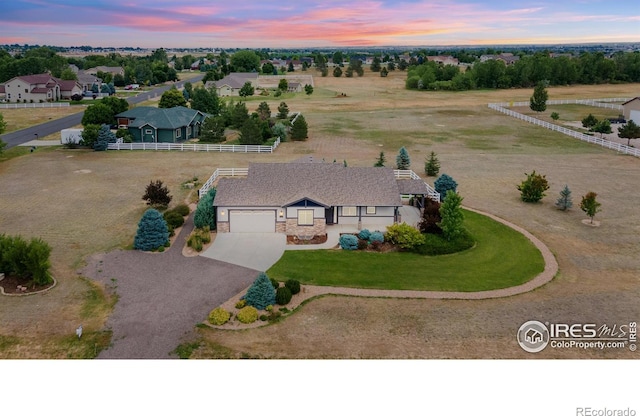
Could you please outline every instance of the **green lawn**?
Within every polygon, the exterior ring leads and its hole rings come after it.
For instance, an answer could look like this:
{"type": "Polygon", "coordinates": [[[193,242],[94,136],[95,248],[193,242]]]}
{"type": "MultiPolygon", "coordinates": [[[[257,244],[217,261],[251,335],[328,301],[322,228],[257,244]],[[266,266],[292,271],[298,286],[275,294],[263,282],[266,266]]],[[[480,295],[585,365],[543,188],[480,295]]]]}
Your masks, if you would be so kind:
{"type": "Polygon", "coordinates": [[[286,251],[281,259],[267,271],[268,275],[279,280],[296,279],[305,284],[366,288],[391,289],[455,291],[471,292],[509,287],[519,285],[533,278],[545,268],[541,254],[529,240],[521,234],[485,216],[465,210],[465,226],[478,242],[474,248],[457,254],[430,257],[411,253],[398,252],[386,253],[334,250],[286,251]]]}

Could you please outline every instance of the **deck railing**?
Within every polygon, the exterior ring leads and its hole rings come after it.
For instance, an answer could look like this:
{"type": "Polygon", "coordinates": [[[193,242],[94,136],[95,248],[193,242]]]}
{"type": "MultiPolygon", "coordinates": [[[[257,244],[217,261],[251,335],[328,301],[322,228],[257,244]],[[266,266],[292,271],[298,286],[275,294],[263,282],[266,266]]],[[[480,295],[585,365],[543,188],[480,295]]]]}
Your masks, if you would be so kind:
{"type": "Polygon", "coordinates": [[[427,183],[423,181],[421,177],[412,170],[394,170],[394,172],[396,179],[403,179],[420,180],[424,183],[427,188],[428,192],[427,196],[431,199],[440,202],[440,194],[427,183]]]}
{"type": "Polygon", "coordinates": [[[248,176],[248,168],[217,168],[211,176],[203,186],[199,189],[198,193],[199,199],[206,194],[216,180],[221,176],[227,176],[231,177],[238,176],[248,176]]]}

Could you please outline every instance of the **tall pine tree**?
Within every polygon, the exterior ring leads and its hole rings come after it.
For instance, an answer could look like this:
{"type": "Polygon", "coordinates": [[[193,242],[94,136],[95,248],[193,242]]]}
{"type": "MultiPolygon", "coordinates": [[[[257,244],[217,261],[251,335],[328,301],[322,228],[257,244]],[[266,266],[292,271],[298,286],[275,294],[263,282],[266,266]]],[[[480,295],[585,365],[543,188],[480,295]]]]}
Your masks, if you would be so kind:
{"type": "Polygon", "coordinates": [[[299,114],[296,119],[292,126],[291,131],[291,139],[295,141],[299,141],[306,140],[308,136],[308,126],[306,121],[303,115],[299,114]]]}
{"type": "Polygon", "coordinates": [[[216,211],[214,203],[216,192],[216,188],[210,188],[206,194],[199,200],[194,217],[194,224],[196,228],[204,228],[205,226],[209,226],[211,231],[216,229],[216,211]]]}

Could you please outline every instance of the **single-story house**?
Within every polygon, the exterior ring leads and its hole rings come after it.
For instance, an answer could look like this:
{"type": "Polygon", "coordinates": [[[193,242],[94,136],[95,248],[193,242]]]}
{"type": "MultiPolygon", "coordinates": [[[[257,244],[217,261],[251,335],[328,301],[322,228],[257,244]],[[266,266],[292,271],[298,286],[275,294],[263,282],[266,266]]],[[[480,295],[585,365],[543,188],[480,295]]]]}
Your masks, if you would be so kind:
{"type": "Polygon", "coordinates": [[[623,115],[626,121],[633,120],[636,124],[640,125],[640,97],[636,97],[630,100],[629,100],[622,104],[623,110],[623,115]]]}
{"type": "Polygon", "coordinates": [[[110,67],[112,66],[98,66],[96,67],[95,67],[84,70],[84,72],[92,75],[96,75],[97,77],[98,72],[107,73],[109,73],[115,76],[115,75],[119,75],[124,76],[125,72],[124,68],[120,66],[110,67]]]}
{"type": "Polygon", "coordinates": [[[71,80],[69,81],[56,78],[47,73],[42,74],[28,75],[15,77],[4,83],[5,95],[6,100],[10,102],[23,102],[32,100],[35,102],[56,101],[62,99],[69,99],[75,94],[82,95],[82,87],[77,81],[71,80]]]}
{"type": "Polygon", "coordinates": [[[258,73],[232,73],[217,81],[210,81],[205,84],[206,89],[207,88],[215,87],[218,96],[239,96],[240,89],[243,87],[246,82],[250,82],[253,87],[257,88],[258,73]]]}
{"type": "Polygon", "coordinates": [[[133,142],[160,142],[169,143],[182,142],[199,136],[200,130],[200,126],[208,114],[199,111],[183,107],[164,108],[148,107],[136,107],[116,115],[117,123],[120,128],[127,128],[133,137],[133,142]]]}
{"type": "Polygon", "coordinates": [[[381,230],[399,221],[399,209],[402,205],[400,182],[415,182],[413,190],[428,194],[427,184],[420,180],[407,179],[397,180],[392,168],[376,167],[346,167],[339,163],[312,162],[307,160],[288,163],[250,163],[247,178],[221,178],[218,183],[214,203],[216,208],[218,232],[275,232],[302,237],[309,237],[326,234],[327,227],[336,224],[353,226],[354,229],[368,228],[381,230]]]}

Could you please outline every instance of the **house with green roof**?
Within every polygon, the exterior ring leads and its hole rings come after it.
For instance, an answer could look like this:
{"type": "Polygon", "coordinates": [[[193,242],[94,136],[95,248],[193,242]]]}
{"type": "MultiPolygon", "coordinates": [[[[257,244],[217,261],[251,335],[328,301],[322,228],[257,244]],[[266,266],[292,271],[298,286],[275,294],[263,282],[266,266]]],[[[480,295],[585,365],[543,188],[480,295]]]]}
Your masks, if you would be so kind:
{"type": "Polygon", "coordinates": [[[183,107],[164,108],[148,107],[136,107],[116,115],[117,123],[120,128],[126,128],[133,137],[133,142],[138,142],[151,143],[155,142],[164,143],[176,143],[199,137],[200,127],[207,115],[203,112],[183,107]]]}

